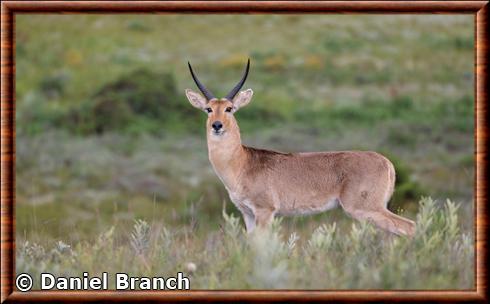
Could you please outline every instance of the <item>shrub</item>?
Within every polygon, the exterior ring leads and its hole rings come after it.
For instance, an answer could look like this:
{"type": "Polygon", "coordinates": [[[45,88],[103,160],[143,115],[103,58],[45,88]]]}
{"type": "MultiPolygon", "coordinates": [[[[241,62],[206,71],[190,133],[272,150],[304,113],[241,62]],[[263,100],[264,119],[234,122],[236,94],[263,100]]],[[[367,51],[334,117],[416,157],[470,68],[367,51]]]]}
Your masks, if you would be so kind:
{"type": "Polygon", "coordinates": [[[395,190],[389,204],[389,209],[396,211],[403,208],[410,209],[416,209],[417,205],[415,204],[420,196],[426,195],[426,191],[417,181],[413,179],[413,174],[411,169],[404,163],[399,159],[390,155],[389,157],[388,157],[395,167],[396,175],[395,190]]]}
{"type": "Polygon", "coordinates": [[[189,272],[192,289],[263,289],[267,288],[310,289],[469,289],[474,287],[474,243],[470,233],[462,231],[458,205],[448,200],[445,204],[439,204],[428,197],[420,200],[421,208],[416,220],[416,234],[412,239],[387,235],[369,223],[353,221],[350,226],[333,224],[320,226],[300,244],[300,237],[294,232],[287,236],[282,234],[280,219],[275,219],[271,229],[247,235],[239,218],[223,211],[223,218],[220,232],[208,232],[206,239],[198,232],[186,226],[172,228],[161,223],[149,224],[142,220],[135,221],[132,233],[128,236],[122,227],[112,228],[94,240],[71,245],[59,241],[51,243],[45,242],[18,241],[16,264],[16,273],[27,273],[38,278],[40,272],[49,272],[58,275],[68,274],[72,276],[84,272],[97,275],[106,270],[110,276],[117,272],[125,272],[132,276],[174,276],[177,271],[189,272]],[[193,264],[192,269],[185,265],[193,264]]]}
{"type": "Polygon", "coordinates": [[[169,73],[159,73],[144,69],[139,69],[103,86],[92,96],[91,100],[83,103],[70,111],[64,123],[71,125],[74,130],[84,133],[101,133],[112,130],[123,131],[143,132],[147,131],[160,133],[163,129],[172,131],[183,127],[196,126],[198,111],[194,111],[177,91],[177,87],[173,75],[169,73]]]}
{"type": "Polygon", "coordinates": [[[55,74],[43,77],[39,84],[39,89],[46,97],[51,98],[56,98],[63,94],[65,90],[67,84],[69,80],[69,75],[65,72],[60,72],[55,74]]]}
{"type": "MultiPolygon", "coordinates": [[[[99,100],[88,113],[92,114],[91,118],[93,122],[93,130],[97,133],[102,133],[107,130],[115,130],[126,127],[131,124],[131,120],[135,118],[134,113],[131,108],[128,104],[118,99],[116,95],[111,97],[107,96],[99,100]]],[[[91,117],[86,117],[89,119],[91,117]]]]}

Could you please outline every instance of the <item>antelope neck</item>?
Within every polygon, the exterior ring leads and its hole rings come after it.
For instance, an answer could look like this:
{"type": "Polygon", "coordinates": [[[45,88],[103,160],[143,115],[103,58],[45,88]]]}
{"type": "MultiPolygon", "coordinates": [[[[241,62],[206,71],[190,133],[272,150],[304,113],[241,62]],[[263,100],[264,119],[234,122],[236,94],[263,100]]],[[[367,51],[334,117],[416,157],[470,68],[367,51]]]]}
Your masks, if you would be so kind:
{"type": "Polygon", "coordinates": [[[233,191],[237,187],[240,175],[245,161],[246,161],[247,153],[242,145],[239,133],[235,134],[230,132],[226,138],[222,138],[218,140],[212,138],[213,135],[208,134],[207,140],[208,146],[209,159],[216,173],[222,181],[227,189],[233,191]]]}

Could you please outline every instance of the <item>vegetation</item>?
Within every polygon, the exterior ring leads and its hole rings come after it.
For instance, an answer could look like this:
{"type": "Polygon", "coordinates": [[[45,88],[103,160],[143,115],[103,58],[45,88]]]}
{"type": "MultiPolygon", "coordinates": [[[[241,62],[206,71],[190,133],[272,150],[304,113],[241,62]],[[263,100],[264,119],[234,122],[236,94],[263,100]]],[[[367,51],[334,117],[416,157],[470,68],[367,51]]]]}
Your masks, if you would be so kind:
{"type": "MultiPolygon", "coordinates": [[[[448,201],[442,206],[429,198],[425,198],[420,202],[421,210],[417,217],[417,233],[413,239],[390,236],[366,222],[353,223],[350,229],[339,228],[335,222],[321,225],[306,239],[301,238],[295,231],[286,236],[281,228],[281,220],[275,220],[272,230],[247,235],[237,217],[227,213],[223,208],[222,229],[208,232],[207,239],[196,237],[195,227],[173,228],[158,221],[149,223],[143,220],[136,220],[130,234],[120,234],[117,227],[113,227],[99,236],[95,242],[82,242],[72,245],[59,241],[53,244],[20,243],[17,264],[17,273],[28,272],[36,278],[44,271],[54,272],[58,276],[81,276],[83,272],[100,276],[102,271],[108,272],[111,278],[118,272],[127,273],[131,276],[175,276],[180,270],[190,277],[192,289],[272,289],[276,288],[319,289],[425,289],[473,288],[474,278],[469,269],[473,269],[473,239],[471,235],[462,232],[458,216],[458,205],[448,201]]],[[[114,280],[110,280],[110,288],[114,288],[114,280]]]]}
{"type": "Polygon", "coordinates": [[[35,274],[42,270],[67,274],[127,271],[133,274],[173,275],[191,262],[198,266],[191,276],[194,288],[435,288],[470,288],[472,284],[474,143],[473,17],[464,15],[375,15],[344,16],[336,15],[75,15],[25,15],[16,17],[16,196],[17,270],[35,274]],[[283,218],[270,235],[246,238],[238,211],[231,204],[224,216],[221,204],[229,202],[228,195],[208,162],[204,129],[205,115],[191,107],[183,94],[185,88],[195,88],[186,66],[189,60],[202,81],[218,96],[225,95],[237,81],[249,56],[252,70],[245,86],[254,89],[254,101],[236,114],[246,145],[288,152],[332,150],[373,150],[385,154],[395,165],[398,183],[388,208],[418,222],[420,233],[412,240],[387,236],[367,224],[357,224],[340,209],[309,217],[283,218]],[[452,202],[442,206],[420,196],[452,202]],[[266,251],[263,242],[272,245],[266,251]]]}

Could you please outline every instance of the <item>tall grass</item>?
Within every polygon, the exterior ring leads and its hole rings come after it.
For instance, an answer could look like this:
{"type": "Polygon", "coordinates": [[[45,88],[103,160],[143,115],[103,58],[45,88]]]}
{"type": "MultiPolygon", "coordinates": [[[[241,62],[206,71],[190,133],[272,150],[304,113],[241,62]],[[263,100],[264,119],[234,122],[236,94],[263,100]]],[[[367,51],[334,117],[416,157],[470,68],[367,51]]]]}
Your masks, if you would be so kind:
{"type": "Polygon", "coordinates": [[[470,289],[474,283],[473,258],[474,248],[473,235],[461,231],[458,205],[448,200],[445,204],[439,204],[428,197],[420,200],[421,208],[416,220],[417,232],[413,239],[397,237],[378,230],[367,222],[352,222],[351,229],[343,230],[334,223],[322,225],[303,241],[295,232],[285,236],[280,219],[275,220],[270,230],[260,231],[247,235],[237,217],[224,211],[220,230],[209,233],[207,238],[196,237],[191,228],[167,227],[156,221],[149,223],[142,219],[135,221],[132,233],[121,236],[113,227],[100,235],[97,239],[69,245],[59,241],[53,244],[42,244],[19,241],[16,265],[18,273],[29,273],[37,278],[42,271],[62,275],[79,275],[85,272],[95,275],[105,272],[125,272],[131,275],[173,276],[180,270],[190,277],[192,289],[273,289],[280,288],[303,289],[470,289]]]}

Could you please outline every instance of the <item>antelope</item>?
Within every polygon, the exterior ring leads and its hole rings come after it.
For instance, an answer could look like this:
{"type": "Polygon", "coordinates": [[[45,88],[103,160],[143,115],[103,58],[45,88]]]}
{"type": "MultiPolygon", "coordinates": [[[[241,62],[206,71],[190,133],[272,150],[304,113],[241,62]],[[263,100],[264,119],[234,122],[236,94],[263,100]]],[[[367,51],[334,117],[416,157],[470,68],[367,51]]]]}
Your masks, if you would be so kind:
{"type": "Polygon", "coordinates": [[[186,96],[191,105],[207,114],[206,130],[209,159],[215,172],[226,188],[231,200],[243,215],[247,233],[251,233],[256,227],[265,228],[270,224],[275,215],[291,215],[312,214],[327,211],[340,205],[347,214],[358,220],[367,220],[382,229],[397,235],[413,236],[415,231],[415,222],[390,212],[387,208],[387,204],[393,194],[395,182],[395,170],[393,164],[383,155],[369,151],[343,151],[288,153],[259,149],[242,145],[239,127],[234,115],[236,111],[250,103],[254,92],[250,89],[240,91],[248,76],[250,65],[249,58],[242,78],[224,98],[217,99],[199,80],[188,61],[189,72],[202,95],[189,89],[185,89],[186,96]]]}

